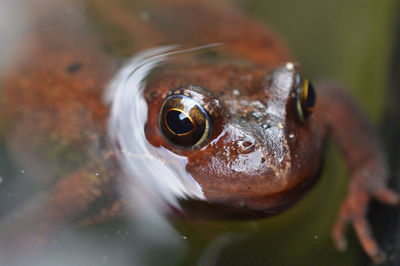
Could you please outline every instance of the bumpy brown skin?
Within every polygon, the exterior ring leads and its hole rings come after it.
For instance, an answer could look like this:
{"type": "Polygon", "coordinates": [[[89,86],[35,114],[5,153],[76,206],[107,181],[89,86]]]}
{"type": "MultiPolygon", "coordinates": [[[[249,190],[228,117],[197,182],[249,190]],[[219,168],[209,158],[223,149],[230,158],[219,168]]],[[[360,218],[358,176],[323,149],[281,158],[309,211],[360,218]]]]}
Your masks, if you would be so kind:
{"type": "Polygon", "coordinates": [[[153,108],[149,109],[149,117],[145,134],[154,146],[161,145],[188,157],[187,169],[201,186],[209,203],[187,202],[188,210],[209,211],[223,205],[227,217],[257,217],[280,212],[298,200],[318,177],[325,139],[332,134],[348,162],[351,178],[349,194],[342,207],[333,234],[339,248],[345,248],[344,228],[347,223],[352,223],[366,252],[378,263],[385,258],[373,238],[365,217],[369,200],[373,197],[387,204],[398,205],[399,196],[386,188],[387,169],[384,156],[371,127],[349,98],[335,85],[326,84],[317,87],[317,103],[314,114],[302,125],[296,120],[290,93],[285,99],[285,118],[281,125],[273,125],[284,131],[283,161],[277,160],[260,129],[260,122],[251,118],[251,103],[258,100],[268,105],[273,97],[265,75],[276,67],[290,60],[289,53],[277,36],[260,24],[247,18],[233,7],[205,2],[176,0],[140,3],[122,1],[88,0],[86,4],[89,16],[98,27],[90,32],[85,25],[57,12],[61,8],[48,5],[38,8],[37,19],[24,51],[5,74],[2,82],[1,129],[12,153],[25,165],[43,165],[45,175],[36,174],[33,183],[52,192],[40,193],[36,200],[19,208],[1,222],[2,231],[0,245],[7,244],[7,251],[13,251],[22,241],[29,248],[43,244],[65,224],[101,220],[118,214],[123,207],[122,200],[118,196],[119,171],[104,141],[107,111],[102,102],[102,92],[115,70],[120,56],[132,55],[138,50],[161,44],[181,44],[188,47],[218,42],[223,42],[214,60],[191,64],[178,71],[167,71],[149,82],[145,97],[153,108]],[[210,91],[224,106],[213,119],[213,132],[204,150],[183,150],[170,143],[162,136],[158,127],[158,114],[165,95],[174,87],[200,86],[210,91]],[[232,162],[246,155],[257,156],[256,168],[243,164],[243,169],[232,168],[232,162]],[[218,63],[217,58],[236,58],[235,63],[218,63]],[[149,13],[150,21],[144,21],[139,18],[142,9],[149,13]],[[232,89],[240,90],[240,98],[232,95],[232,89]],[[250,106],[239,105],[239,99],[245,99],[250,106]],[[43,30],[43,25],[52,25],[49,29],[43,30]],[[122,40],[127,45],[121,49],[120,45],[122,40]],[[266,161],[270,167],[262,167],[266,161]]]}

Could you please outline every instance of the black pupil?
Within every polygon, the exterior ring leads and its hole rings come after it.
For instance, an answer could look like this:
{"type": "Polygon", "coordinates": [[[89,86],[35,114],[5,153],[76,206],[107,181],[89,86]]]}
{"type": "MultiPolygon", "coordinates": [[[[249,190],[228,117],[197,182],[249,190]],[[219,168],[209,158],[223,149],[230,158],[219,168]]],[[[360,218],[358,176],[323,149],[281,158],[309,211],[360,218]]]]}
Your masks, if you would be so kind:
{"type": "Polygon", "coordinates": [[[172,110],[167,113],[166,117],[166,121],[169,128],[174,133],[178,135],[179,134],[184,134],[189,132],[193,130],[194,126],[189,118],[182,112],[176,110],[172,110]]]}
{"type": "Polygon", "coordinates": [[[306,106],[309,108],[313,108],[315,104],[315,91],[313,86],[310,81],[308,85],[309,86],[307,99],[306,102],[306,106]]]}

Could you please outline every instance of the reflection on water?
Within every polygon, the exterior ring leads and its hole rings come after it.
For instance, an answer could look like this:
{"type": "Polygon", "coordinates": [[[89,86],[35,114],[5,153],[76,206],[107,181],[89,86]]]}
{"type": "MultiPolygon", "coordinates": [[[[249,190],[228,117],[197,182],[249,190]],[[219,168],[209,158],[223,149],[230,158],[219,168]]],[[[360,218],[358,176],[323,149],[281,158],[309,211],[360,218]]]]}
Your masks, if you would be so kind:
{"type": "Polygon", "coordinates": [[[163,148],[156,148],[147,141],[144,130],[147,118],[148,107],[144,97],[144,80],[151,70],[159,64],[165,62],[171,54],[172,47],[162,47],[138,54],[118,73],[111,83],[106,95],[106,101],[112,105],[109,121],[109,132],[112,142],[127,176],[137,178],[136,182],[134,181],[129,195],[134,195],[134,208],[141,213],[148,211],[164,213],[169,204],[179,208],[177,198],[190,198],[205,199],[200,186],[185,169],[186,161],[185,157],[176,155],[163,148]]]}
{"type": "Polygon", "coordinates": [[[0,11],[0,47],[2,47],[0,51],[0,74],[3,73],[4,69],[14,58],[18,52],[19,43],[24,42],[24,36],[26,35],[29,28],[29,12],[25,8],[23,1],[6,1],[4,0],[0,2],[2,7],[0,11]]]}

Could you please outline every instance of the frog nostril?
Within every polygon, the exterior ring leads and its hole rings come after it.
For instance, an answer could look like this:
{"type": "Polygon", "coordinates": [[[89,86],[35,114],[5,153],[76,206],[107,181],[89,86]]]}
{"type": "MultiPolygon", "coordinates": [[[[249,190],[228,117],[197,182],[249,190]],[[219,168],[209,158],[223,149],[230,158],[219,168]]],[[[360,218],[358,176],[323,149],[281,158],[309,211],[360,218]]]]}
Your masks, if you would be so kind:
{"type": "Polygon", "coordinates": [[[271,128],[271,125],[265,123],[264,122],[261,126],[263,130],[267,130],[267,129],[271,128]]]}
{"type": "Polygon", "coordinates": [[[250,152],[254,150],[254,143],[250,141],[244,140],[240,140],[236,142],[236,147],[239,152],[250,152]]]}
{"type": "Polygon", "coordinates": [[[254,144],[249,141],[245,141],[242,143],[243,147],[247,147],[246,148],[251,146],[254,144]]]}

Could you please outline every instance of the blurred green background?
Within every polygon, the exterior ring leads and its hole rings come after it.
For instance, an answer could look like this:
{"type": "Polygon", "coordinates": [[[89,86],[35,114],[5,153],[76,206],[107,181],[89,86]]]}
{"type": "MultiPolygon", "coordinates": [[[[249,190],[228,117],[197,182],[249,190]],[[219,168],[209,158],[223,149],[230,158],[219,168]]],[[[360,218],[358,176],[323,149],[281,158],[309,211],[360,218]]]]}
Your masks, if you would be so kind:
{"type": "MultiPolygon", "coordinates": [[[[379,124],[385,105],[384,101],[388,78],[388,71],[398,5],[396,0],[342,0],[328,1],[306,0],[301,1],[291,0],[269,1],[257,0],[224,0],[229,3],[239,5],[245,12],[263,22],[280,34],[287,43],[296,61],[300,63],[304,74],[314,81],[325,79],[334,80],[346,86],[375,123],[379,124]]],[[[189,222],[177,220],[173,222],[180,233],[185,247],[172,245],[168,245],[154,247],[149,255],[144,255],[144,265],[318,265],[356,265],[361,251],[357,240],[352,230],[348,231],[349,247],[346,252],[336,252],[330,235],[341,201],[346,195],[348,176],[344,162],[333,143],[329,143],[326,156],[324,173],[319,183],[301,202],[288,211],[275,217],[256,221],[224,222],[211,222],[207,221],[189,222]]],[[[115,233],[130,228],[123,221],[111,224],[90,226],[77,230],[79,235],[90,238],[85,244],[85,248],[75,248],[77,253],[94,253],[93,257],[98,259],[98,265],[117,265],[111,259],[126,256],[136,256],[130,254],[133,249],[139,249],[134,235],[115,233]],[[94,242],[101,245],[113,247],[106,251],[95,246],[94,242]],[[101,253],[92,251],[101,249],[101,253]]],[[[56,248],[65,247],[62,251],[67,260],[73,260],[72,251],[75,243],[61,238],[56,248]]],[[[0,167],[7,172],[10,162],[2,157],[0,167]]]]}
{"type": "Polygon", "coordinates": [[[296,60],[300,62],[305,73],[314,79],[328,78],[333,79],[347,86],[352,93],[357,97],[364,108],[373,119],[378,119],[383,107],[384,93],[387,83],[389,62],[394,30],[395,17],[398,10],[398,2],[393,0],[376,1],[372,0],[343,0],[327,1],[309,0],[297,1],[291,0],[267,1],[243,0],[240,4],[253,16],[265,22],[278,32],[286,41],[296,60]]]}

